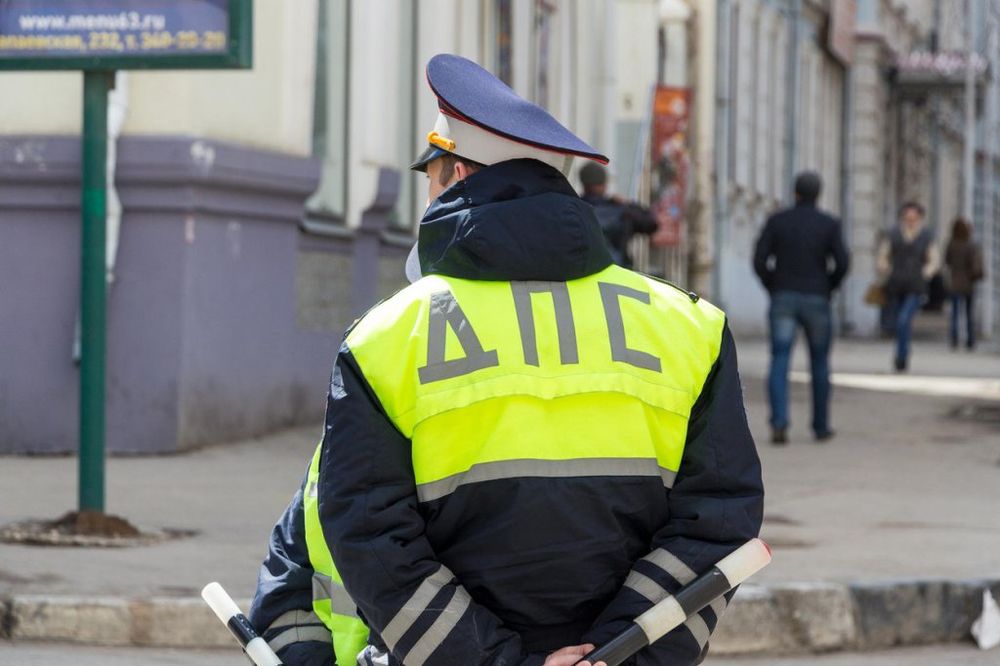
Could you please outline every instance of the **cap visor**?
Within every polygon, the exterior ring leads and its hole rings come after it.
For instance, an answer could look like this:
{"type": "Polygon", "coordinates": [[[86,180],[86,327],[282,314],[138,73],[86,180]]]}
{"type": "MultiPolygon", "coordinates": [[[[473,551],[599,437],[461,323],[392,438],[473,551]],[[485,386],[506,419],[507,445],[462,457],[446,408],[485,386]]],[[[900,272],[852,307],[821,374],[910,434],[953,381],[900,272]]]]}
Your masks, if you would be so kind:
{"type": "Polygon", "coordinates": [[[410,170],[422,172],[426,172],[427,164],[441,156],[442,156],[448,153],[444,150],[433,145],[430,145],[417,159],[416,161],[409,166],[410,170]]]}

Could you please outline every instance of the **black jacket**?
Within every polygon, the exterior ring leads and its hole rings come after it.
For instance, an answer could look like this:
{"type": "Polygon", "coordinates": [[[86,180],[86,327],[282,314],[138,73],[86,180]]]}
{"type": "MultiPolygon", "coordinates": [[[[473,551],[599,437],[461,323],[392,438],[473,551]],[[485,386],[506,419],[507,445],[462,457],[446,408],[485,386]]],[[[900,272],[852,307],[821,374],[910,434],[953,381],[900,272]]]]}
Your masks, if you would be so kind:
{"type": "Polygon", "coordinates": [[[312,592],[313,571],[306,546],[303,498],[309,465],[301,485],[273,529],[269,540],[268,553],[259,572],[256,592],[247,618],[263,638],[274,646],[283,645],[275,651],[285,664],[300,666],[331,666],[334,656],[330,634],[313,611],[312,592]]]}
{"type": "Polygon", "coordinates": [[[840,222],[813,205],[799,204],[794,207],[778,212],[768,219],[756,245],[753,267],[768,292],[790,291],[828,296],[838,287],[848,271],[849,256],[844,244],[840,222]]]}
{"type": "Polygon", "coordinates": [[[650,210],[634,203],[623,203],[611,198],[583,194],[581,198],[594,207],[595,213],[614,262],[619,265],[628,268],[633,266],[628,246],[629,242],[636,233],[651,234],[657,230],[657,222],[650,210]]]}
{"type": "MultiPolygon", "coordinates": [[[[653,604],[623,583],[633,568],[671,593],[681,585],[674,577],[641,558],[659,547],[670,551],[685,568],[700,573],[760,531],[763,495],[759,461],[746,422],[732,336],[725,330],[717,360],[690,415],[685,452],[673,486],[612,477],[544,478],[530,477],[466,484],[444,498],[421,503],[417,498],[408,441],[392,424],[346,343],[340,350],[332,373],[318,491],[324,533],[348,592],[373,627],[383,627],[436,576],[436,592],[419,621],[394,641],[402,654],[434,630],[444,635],[427,665],[540,665],[550,650],[584,642],[604,643],[653,604]],[[451,618],[441,612],[467,591],[469,604],[451,618]],[[549,544],[547,553],[539,553],[539,543],[549,544]]],[[[517,160],[488,167],[450,188],[429,208],[421,225],[420,257],[423,271],[471,279],[502,280],[568,280],[598,272],[611,263],[594,216],[558,171],[534,161],[517,160]]],[[[704,652],[693,632],[682,627],[641,652],[632,664],[698,664],[704,652]]],[[[723,603],[700,613],[706,632],[713,629],[723,603]]],[[[375,630],[369,651],[385,652],[385,643],[375,630]]],[[[387,655],[387,664],[400,665],[398,655],[387,655]]]]}

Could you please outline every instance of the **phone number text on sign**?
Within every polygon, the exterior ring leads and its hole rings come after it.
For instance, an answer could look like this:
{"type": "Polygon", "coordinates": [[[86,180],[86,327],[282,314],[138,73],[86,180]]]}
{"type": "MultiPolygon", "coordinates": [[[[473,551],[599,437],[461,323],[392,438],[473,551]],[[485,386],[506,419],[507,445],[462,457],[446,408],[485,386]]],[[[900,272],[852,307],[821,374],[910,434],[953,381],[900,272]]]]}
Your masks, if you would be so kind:
{"type": "Polygon", "coordinates": [[[0,35],[0,52],[19,52],[23,53],[64,51],[74,54],[94,54],[113,53],[122,54],[158,51],[181,52],[221,52],[227,48],[226,32],[210,31],[199,33],[193,30],[174,33],[163,31],[158,32],[125,33],[111,32],[91,32],[87,35],[43,36],[18,36],[0,35]]]}

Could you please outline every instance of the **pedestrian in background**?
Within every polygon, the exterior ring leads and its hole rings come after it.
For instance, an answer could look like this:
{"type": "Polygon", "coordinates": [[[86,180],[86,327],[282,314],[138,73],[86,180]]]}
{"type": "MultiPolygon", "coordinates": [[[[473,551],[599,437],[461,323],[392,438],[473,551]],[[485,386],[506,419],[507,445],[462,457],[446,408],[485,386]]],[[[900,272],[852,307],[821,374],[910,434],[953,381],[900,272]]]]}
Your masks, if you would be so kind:
{"type": "Polygon", "coordinates": [[[951,307],[949,332],[951,348],[956,349],[959,343],[959,325],[960,311],[964,309],[966,328],[966,349],[973,350],[975,345],[974,298],[975,283],[983,277],[983,261],[980,247],[972,238],[972,227],[964,218],[956,218],[952,225],[951,236],[945,249],[945,265],[947,269],[949,299],[951,307]]]}
{"type": "Polygon", "coordinates": [[[900,208],[900,222],[879,245],[877,255],[877,271],[885,281],[887,295],[895,313],[895,325],[896,345],[894,364],[895,369],[900,372],[906,371],[908,367],[913,320],[927,293],[928,283],[940,270],[940,253],[932,233],[924,224],[925,210],[918,202],[907,202],[900,208]]]}
{"type": "Polygon", "coordinates": [[[607,170],[598,163],[589,162],[580,169],[579,175],[583,190],[581,198],[594,207],[597,218],[615,264],[630,269],[633,264],[628,247],[633,236],[637,233],[649,235],[657,230],[657,221],[650,210],[635,203],[626,202],[621,197],[607,197],[607,170]]]}
{"type": "Polygon", "coordinates": [[[771,364],[768,381],[768,391],[771,413],[772,443],[779,445],[787,442],[788,415],[788,374],[792,350],[798,326],[803,329],[809,349],[812,392],[812,430],[817,441],[825,441],[834,435],[829,423],[830,378],[829,355],[832,343],[832,318],[830,302],[832,292],[838,288],[848,270],[849,256],[844,244],[840,221],[815,206],[823,186],[819,174],[803,171],[795,180],[795,206],[777,213],[768,219],[756,244],[753,267],[770,296],[769,323],[771,343],[771,364]]]}

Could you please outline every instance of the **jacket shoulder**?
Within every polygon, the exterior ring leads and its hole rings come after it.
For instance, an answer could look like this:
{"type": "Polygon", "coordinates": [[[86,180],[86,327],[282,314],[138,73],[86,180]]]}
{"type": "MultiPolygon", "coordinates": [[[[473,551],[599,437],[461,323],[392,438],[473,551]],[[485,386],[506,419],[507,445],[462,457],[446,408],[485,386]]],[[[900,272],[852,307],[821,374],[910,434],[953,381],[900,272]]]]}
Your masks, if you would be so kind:
{"type": "Polygon", "coordinates": [[[726,323],[726,316],[724,311],[700,296],[696,292],[688,290],[670,281],[657,277],[639,273],[662,303],[668,307],[672,314],[679,316],[687,320],[715,344],[720,343],[722,333],[726,323]]]}
{"type": "Polygon", "coordinates": [[[346,344],[353,349],[396,331],[406,330],[406,323],[415,323],[422,310],[429,306],[430,295],[448,288],[447,282],[436,276],[426,276],[405,287],[375,305],[357,319],[346,332],[345,339],[346,344]]]}

